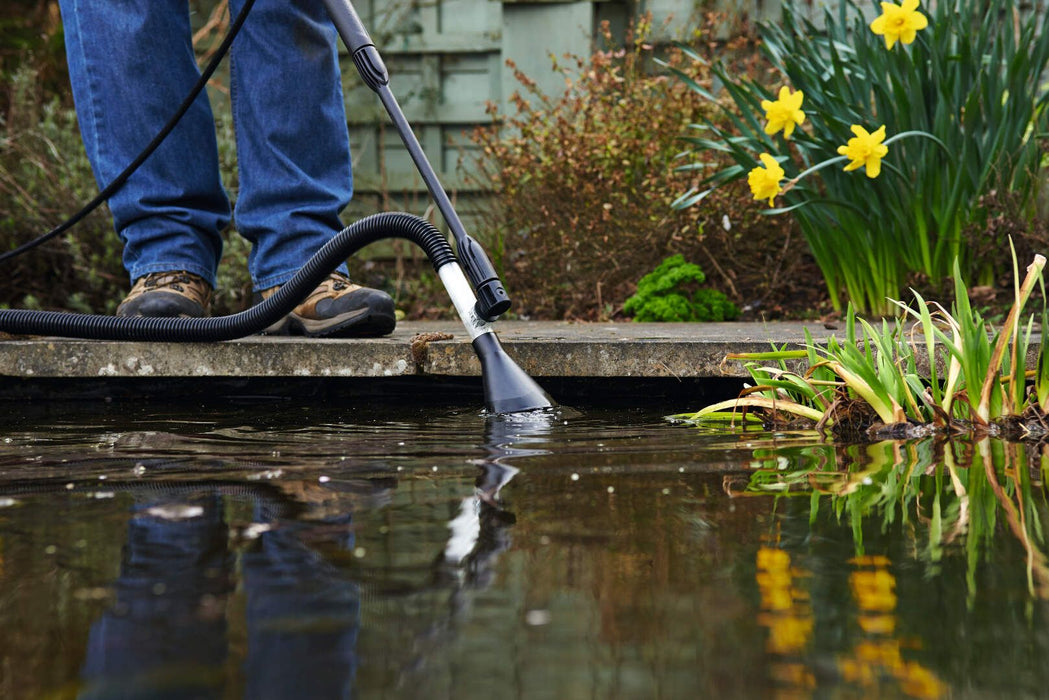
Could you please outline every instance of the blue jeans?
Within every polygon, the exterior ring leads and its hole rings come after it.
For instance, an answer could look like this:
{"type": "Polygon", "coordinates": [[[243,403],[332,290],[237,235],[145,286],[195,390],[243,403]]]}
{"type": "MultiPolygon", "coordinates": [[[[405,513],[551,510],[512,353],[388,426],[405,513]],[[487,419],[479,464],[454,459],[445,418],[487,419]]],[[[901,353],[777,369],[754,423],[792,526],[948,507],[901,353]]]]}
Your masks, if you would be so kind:
{"type": "MultiPolygon", "coordinates": [[[[231,48],[230,89],[239,173],[239,190],[234,211],[220,179],[213,116],[207,96],[202,94],[161,146],[109,201],[115,227],[124,243],[123,263],[133,281],[151,272],[187,270],[214,284],[222,250],[221,232],[230,222],[231,212],[237,231],[251,242],[249,269],[256,291],[286,282],[302,264],[342,227],[338,214],[352,197],[352,177],[348,135],[336,48],[336,33],[320,0],[258,0],[231,48]]],[[[60,0],[71,81],[82,136],[97,182],[104,187],[126,167],[172,115],[200,75],[191,44],[191,27],[187,0],[60,0]]],[[[244,0],[230,0],[231,12],[238,13],[244,0]]]]}

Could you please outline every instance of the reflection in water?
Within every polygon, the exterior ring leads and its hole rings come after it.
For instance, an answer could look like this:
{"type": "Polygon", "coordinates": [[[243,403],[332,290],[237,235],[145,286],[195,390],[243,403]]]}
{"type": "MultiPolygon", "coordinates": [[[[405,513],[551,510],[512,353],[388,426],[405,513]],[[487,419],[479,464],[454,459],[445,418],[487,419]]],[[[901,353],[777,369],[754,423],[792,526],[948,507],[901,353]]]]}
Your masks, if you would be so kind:
{"type": "Polygon", "coordinates": [[[1017,564],[1025,568],[1030,595],[1049,600],[1049,575],[1042,526],[1046,519],[1045,485],[1042,475],[1049,462],[1049,446],[981,440],[974,443],[926,440],[909,443],[889,441],[870,445],[826,446],[822,458],[791,464],[781,455],[744,478],[726,477],[723,487],[731,495],[773,495],[777,497],[810,496],[810,509],[813,520],[824,508],[850,518],[857,554],[864,554],[864,522],[876,522],[888,529],[898,518],[912,527],[913,545],[933,572],[938,571],[947,547],[964,547],[969,569],[967,579],[972,587],[976,585],[976,569],[992,549],[998,523],[1003,521],[1025,553],[1017,564]]]}
{"type": "Polygon", "coordinates": [[[226,653],[224,608],[232,586],[232,561],[226,546],[226,530],[217,496],[206,496],[176,503],[189,517],[156,516],[160,503],[138,504],[128,524],[127,539],[119,578],[114,583],[115,602],[91,628],[82,676],[84,698],[151,697],[215,697],[222,678],[222,668],[226,653]]]}
{"type": "MultiPolygon", "coordinates": [[[[247,651],[245,696],[250,698],[349,697],[353,687],[357,663],[356,646],[360,625],[360,594],[358,585],[342,570],[336,567],[307,545],[295,528],[281,527],[277,520],[277,527],[262,533],[255,544],[242,556],[242,578],[246,595],[247,651]]],[[[346,551],[353,551],[354,542],[350,513],[319,520],[315,525],[346,551]]],[[[262,512],[256,522],[274,522],[265,505],[259,504],[262,512]]]]}
{"type": "Polygon", "coordinates": [[[476,549],[483,529],[489,538],[503,541],[484,543],[481,549],[485,559],[490,559],[509,546],[509,539],[501,532],[514,521],[512,514],[501,510],[499,492],[519,473],[518,469],[508,463],[509,459],[535,456],[547,454],[549,449],[521,447],[517,443],[541,443],[560,414],[556,411],[536,411],[527,413],[492,416],[485,422],[485,445],[486,458],[475,462],[480,470],[473,495],[462,500],[458,515],[449,522],[450,536],[444,552],[446,562],[454,566],[462,565],[473,554],[472,561],[477,561],[476,549]],[[482,528],[482,521],[488,524],[487,528],[482,528]]]}
{"type": "Polygon", "coordinates": [[[408,415],[401,406],[392,415],[314,408],[286,411],[283,424],[269,412],[130,421],[19,429],[0,453],[0,689],[0,697],[261,697],[528,698],[753,697],[1039,695],[1049,683],[1049,604],[1042,596],[1042,530],[1047,524],[1040,451],[995,445],[948,448],[931,442],[835,447],[804,433],[768,434],[683,430],[652,414],[586,413],[491,421],[472,411],[408,415]]]}
{"type": "MultiPolygon", "coordinates": [[[[226,691],[224,669],[230,643],[226,618],[237,576],[245,595],[245,698],[341,698],[353,695],[362,615],[360,586],[347,569],[332,563],[331,548],[355,553],[352,500],[341,499],[324,485],[332,480],[322,477],[321,484],[297,480],[281,481],[279,491],[263,490],[253,493],[253,517],[239,561],[227,545],[230,539],[220,494],[201,485],[187,493],[184,487],[136,490],[119,577],[114,583],[114,602],[90,628],[79,698],[221,698],[226,691]]],[[[491,419],[485,423],[485,458],[475,461],[479,471],[473,493],[460,501],[459,513],[448,522],[449,538],[436,564],[434,585],[449,592],[447,620],[432,622],[423,633],[432,643],[435,629],[443,629],[442,643],[469,613],[472,592],[491,585],[498,556],[508,548],[514,516],[501,507],[500,491],[519,471],[506,458],[543,454],[545,450],[516,447],[521,442],[541,442],[555,417],[551,412],[491,419]]],[[[388,485],[383,480],[353,480],[354,498],[383,503],[388,485]]],[[[418,655],[396,683],[404,688],[407,678],[425,666],[418,655]]]]}
{"type": "Polygon", "coordinates": [[[850,561],[854,568],[849,577],[850,588],[857,608],[856,620],[863,636],[848,653],[838,657],[838,668],[845,681],[878,695],[884,695],[901,691],[908,696],[919,698],[939,698],[948,690],[935,674],[919,662],[905,659],[903,649],[909,643],[897,634],[896,625],[897,598],[895,594],[896,579],[889,569],[890,561],[884,556],[857,556],[850,561]]]}
{"type": "MultiPolygon", "coordinates": [[[[222,697],[227,649],[227,608],[238,572],[228,538],[221,497],[204,489],[189,498],[164,499],[162,488],[147,501],[136,505],[128,524],[128,538],[112,605],[90,629],[81,698],[191,698],[222,697]]],[[[255,532],[259,533],[240,558],[239,575],[246,598],[247,656],[245,668],[247,698],[344,697],[351,691],[356,664],[355,645],[360,623],[358,586],[305,542],[302,527],[280,520],[290,503],[264,498],[256,502],[255,532]]],[[[351,514],[346,513],[311,523],[339,546],[352,550],[351,514]]]]}
{"type": "Polygon", "coordinates": [[[845,650],[836,654],[834,671],[813,662],[810,652],[816,622],[809,590],[812,573],[792,564],[790,553],[771,546],[763,546],[757,551],[756,580],[761,598],[761,611],[757,621],[767,629],[766,649],[771,659],[770,674],[777,684],[777,697],[806,697],[818,687],[818,674],[827,682],[831,676],[871,697],[904,695],[915,698],[937,698],[943,696],[948,687],[932,671],[919,662],[904,657],[916,648],[915,642],[899,635],[896,628],[897,598],[895,594],[896,579],[889,569],[890,561],[885,556],[863,555],[850,558],[849,588],[855,607],[856,636],[845,650]]]}
{"type": "Polygon", "coordinates": [[[815,677],[803,662],[803,654],[807,649],[812,636],[813,618],[808,592],[797,580],[805,577],[806,573],[792,566],[790,555],[785,551],[762,545],[757,552],[756,565],[756,579],[761,599],[761,610],[757,621],[768,630],[766,650],[772,659],[770,673],[777,682],[798,690],[808,690],[815,687],[815,677]]]}
{"type": "MultiPolygon", "coordinates": [[[[1014,558],[1012,566],[1025,569],[1029,596],[1046,599],[1049,581],[1042,528],[1047,519],[1043,477],[1048,447],[983,440],[973,443],[923,441],[912,443],[890,442],[842,447],[826,446],[822,459],[803,461],[794,465],[781,454],[745,478],[727,477],[724,481],[726,492],[735,496],[772,494],[777,499],[802,496],[809,499],[809,519],[815,536],[828,516],[850,522],[855,554],[850,560],[849,587],[854,604],[857,633],[848,650],[836,658],[836,669],[843,681],[877,695],[902,693],[910,697],[932,698],[944,695],[949,688],[933,670],[908,656],[921,649],[919,640],[898,630],[897,580],[893,571],[915,555],[924,563],[928,576],[939,576],[948,551],[964,551],[970,607],[979,592],[980,571],[1002,547],[995,536],[1005,528],[1020,546],[1023,556],[1014,558]],[[873,528],[897,535],[897,559],[864,552],[873,528]]],[[[795,582],[812,574],[791,564],[790,554],[780,549],[763,547],[757,554],[757,580],[762,599],[762,624],[768,628],[769,652],[777,656],[778,677],[792,693],[813,688],[813,669],[792,662],[792,655],[808,650],[814,622],[807,592],[798,590],[795,582]]]]}

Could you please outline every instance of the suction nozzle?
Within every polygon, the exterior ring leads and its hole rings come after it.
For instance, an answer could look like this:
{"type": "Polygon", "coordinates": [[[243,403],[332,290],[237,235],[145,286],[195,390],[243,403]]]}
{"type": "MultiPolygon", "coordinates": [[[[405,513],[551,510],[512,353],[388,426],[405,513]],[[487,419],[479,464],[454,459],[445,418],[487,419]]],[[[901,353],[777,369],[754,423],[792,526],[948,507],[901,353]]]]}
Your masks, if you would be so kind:
{"type": "Polygon", "coordinates": [[[508,356],[494,333],[483,333],[473,340],[473,346],[482,366],[483,383],[486,407],[489,412],[500,414],[524,412],[555,407],[555,403],[539,385],[508,356]]]}

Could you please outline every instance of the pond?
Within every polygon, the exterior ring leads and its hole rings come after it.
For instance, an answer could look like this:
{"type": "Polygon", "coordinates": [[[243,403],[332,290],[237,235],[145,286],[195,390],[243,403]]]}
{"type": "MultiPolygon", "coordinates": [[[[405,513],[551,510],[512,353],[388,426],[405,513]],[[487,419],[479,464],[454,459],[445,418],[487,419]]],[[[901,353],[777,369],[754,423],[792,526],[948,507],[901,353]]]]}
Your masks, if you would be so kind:
{"type": "Polygon", "coordinates": [[[261,401],[155,409],[144,403],[92,403],[80,409],[34,407],[31,415],[4,420],[0,473],[0,697],[70,697],[665,698],[717,696],[849,697],[1042,696],[1049,685],[1049,633],[1042,537],[1047,515],[1038,450],[1008,444],[953,447],[926,442],[834,447],[813,434],[671,423],[664,416],[697,405],[584,406],[514,419],[485,418],[473,402],[410,407],[401,402],[367,406],[261,401]]]}

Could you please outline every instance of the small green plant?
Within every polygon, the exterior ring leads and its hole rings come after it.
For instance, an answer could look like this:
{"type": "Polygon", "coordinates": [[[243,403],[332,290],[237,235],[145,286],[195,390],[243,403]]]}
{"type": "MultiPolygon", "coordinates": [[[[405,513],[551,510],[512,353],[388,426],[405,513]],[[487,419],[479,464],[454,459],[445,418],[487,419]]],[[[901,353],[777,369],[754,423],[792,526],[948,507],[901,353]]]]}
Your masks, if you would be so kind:
{"type": "Polygon", "coordinates": [[[692,126],[693,161],[682,167],[699,170],[697,153],[725,153],[734,161],[678,200],[677,206],[692,207],[724,183],[747,177],[755,198],[771,202],[767,213],[790,213],[798,222],[823,273],[834,307],[843,309],[845,299],[861,312],[889,314],[906,285],[919,275],[935,283],[950,277],[956,259],[965,282],[987,284],[1008,272],[1007,258],[974,254],[964,235],[987,227],[995,192],[1007,192],[1015,202],[1017,215],[1029,221],[1033,215],[1043,143],[1049,124],[1049,95],[1042,77],[1049,62],[1049,37],[1043,12],[1024,12],[1014,0],[950,0],[933,4],[928,18],[918,10],[917,0],[881,4],[882,14],[871,23],[861,7],[848,0],[824,11],[818,24],[808,19],[809,5],[792,0],[784,4],[782,22],[761,27],[762,51],[782,81],[778,89],[762,80],[737,76],[716,62],[710,68],[725,86],[727,100],[677,70],[682,79],[712,104],[723,107],[726,121],[708,118],[692,126]],[[927,137],[902,139],[908,133],[927,137]],[[844,167],[824,167],[849,161],[844,167]]]}
{"type": "Polygon", "coordinates": [[[633,316],[635,321],[684,322],[733,320],[739,316],[739,309],[720,291],[702,287],[706,277],[698,265],[687,262],[680,253],[667,258],[654,270],[642,278],[638,284],[637,292],[625,301],[624,312],[633,316]]]}

